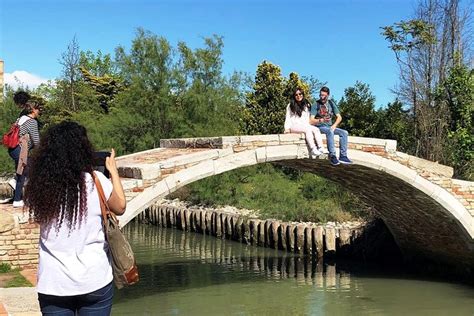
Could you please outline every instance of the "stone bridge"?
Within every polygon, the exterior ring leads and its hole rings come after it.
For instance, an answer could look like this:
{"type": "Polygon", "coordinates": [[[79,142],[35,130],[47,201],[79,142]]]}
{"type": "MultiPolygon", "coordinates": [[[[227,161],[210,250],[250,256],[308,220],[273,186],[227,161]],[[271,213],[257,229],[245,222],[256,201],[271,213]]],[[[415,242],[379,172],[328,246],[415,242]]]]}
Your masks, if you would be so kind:
{"type": "Polygon", "coordinates": [[[396,141],[391,140],[355,137],[349,137],[349,155],[355,164],[331,166],[327,159],[309,159],[303,134],[282,134],[277,135],[239,136],[161,140],[159,148],[119,157],[117,161],[128,199],[127,211],[121,218],[121,225],[125,225],[156,201],[181,187],[198,180],[235,169],[256,164],[270,162],[317,174],[342,185],[358,196],[374,209],[387,225],[401,249],[408,258],[427,257],[438,262],[452,264],[472,271],[474,266],[474,182],[452,179],[453,168],[418,158],[396,151],[396,141]]]}

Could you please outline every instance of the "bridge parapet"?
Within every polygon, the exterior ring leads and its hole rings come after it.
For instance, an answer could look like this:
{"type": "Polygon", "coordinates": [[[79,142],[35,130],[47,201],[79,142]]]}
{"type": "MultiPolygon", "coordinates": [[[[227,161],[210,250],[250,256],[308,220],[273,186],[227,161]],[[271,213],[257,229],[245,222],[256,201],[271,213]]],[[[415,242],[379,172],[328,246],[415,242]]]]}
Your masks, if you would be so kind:
{"type": "MultiPolygon", "coordinates": [[[[296,145],[305,145],[305,139],[304,134],[293,134],[250,135],[240,136],[206,137],[198,138],[162,139],[160,142],[160,148],[195,148],[224,149],[231,148],[236,152],[261,147],[285,145],[293,144],[296,145]]],[[[370,152],[396,152],[396,140],[372,138],[349,136],[349,148],[370,152]]],[[[338,146],[338,141],[336,137],[336,146],[338,146]]],[[[325,141],[325,135],[323,135],[323,141],[325,141]]]]}
{"type": "MultiPolygon", "coordinates": [[[[272,153],[277,153],[279,158],[286,152],[293,157],[297,147],[297,158],[308,158],[308,153],[303,134],[276,134],[270,135],[234,136],[170,139],[161,139],[159,148],[121,157],[118,159],[124,163],[118,166],[120,172],[123,177],[147,180],[159,179],[189,166],[209,159],[213,159],[235,153],[261,148],[271,148],[267,150],[260,150],[256,151],[258,162],[264,160],[271,161],[272,153]],[[279,147],[272,150],[271,147],[279,147]],[[265,154],[265,159],[261,156],[265,154]]],[[[402,153],[396,151],[396,140],[357,137],[349,136],[348,150],[355,150],[369,153],[393,160],[415,171],[425,178],[435,180],[440,177],[451,178],[453,174],[453,168],[402,153]]],[[[336,138],[336,147],[340,146],[336,138]]],[[[325,143],[325,134],[322,139],[325,143]]]]}

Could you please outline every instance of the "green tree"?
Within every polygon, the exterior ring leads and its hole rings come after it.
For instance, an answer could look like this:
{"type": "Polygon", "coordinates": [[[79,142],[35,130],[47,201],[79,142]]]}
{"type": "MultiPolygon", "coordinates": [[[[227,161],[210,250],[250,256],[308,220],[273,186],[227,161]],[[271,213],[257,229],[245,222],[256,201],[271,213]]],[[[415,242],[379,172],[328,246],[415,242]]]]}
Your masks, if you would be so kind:
{"type": "Polygon", "coordinates": [[[79,58],[79,66],[84,68],[88,70],[92,75],[97,76],[103,76],[108,75],[112,76],[117,75],[117,70],[110,54],[103,54],[101,50],[99,50],[95,53],[89,50],[87,51],[80,51],[79,58]]]}
{"type": "Polygon", "coordinates": [[[79,44],[75,35],[68,45],[66,51],[62,53],[59,61],[63,68],[62,70],[63,74],[61,82],[61,90],[63,91],[62,100],[72,111],[77,111],[79,107],[76,101],[77,87],[77,83],[79,80],[80,75],[78,67],[79,65],[79,44]]]}
{"type": "Polygon", "coordinates": [[[386,108],[381,108],[376,111],[376,115],[377,119],[374,133],[371,137],[397,140],[397,150],[410,154],[414,154],[415,150],[415,143],[413,130],[414,128],[414,120],[409,110],[405,109],[402,103],[398,100],[388,104],[386,108]]]}
{"type": "Polygon", "coordinates": [[[128,88],[125,92],[117,96],[118,115],[123,118],[127,113],[131,117],[127,120],[128,126],[118,126],[121,135],[127,135],[126,146],[127,151],[141,150],[157,146],[160,138],[174,137],[174,127],[183,124],[179,114],[183,110],[176,106],[176,96],[172,93],[173,81],[172,63],[173,59],[172,48],[167,39],[138,28],[136,37],[132,40],[132,44],[129,53],[124,47],[120,46],[116,49],[116,61],[120,74],[128,88]]]}
{"type": "Polygon", "coordinates": [[[447,78],[438,91],[438,98],[445,101],[450,109],[451,117],[449,135],[451,142],[450,148],[451,150],[451,157],[455,172],[455,176],[469,180],[474,180],[474,111],[474,69],[470,69],[466,66],[461,64],[452,68],[447,78]]]}
{"type": "Polygon", "coordinates": [[[109,113],[109,107],[117,94],[124,89],[123,80],[116,71],[116,68],[113,64],[109,53],[104,55],[100,50],[96,53],[89,51],[85,52],[81,51],[78,68],[82,76],[83,85],[89,88],[88,91],[92,90],[94,99],[88,101],[93,103],[86,107],[94,109],[94,105],[99,105],[105,113],[109,113]]]}
{"type": "Polygon", "coordinates": [[[449,126],[447,120],[441,119],[449,110],[444,102],[440,102],[436,95],[437,88],[447,77],[450,68],[468,61],[472,39],[472,29],[469,29],[469,18],[472,14],[472,6],[460,6],[460,0],[432,0],[428,1],[419,1],[412,20],[404,21],[383,28],[382,34],[390,44],[390,47],[394,53],[400,69],[400,81],[396,91],[401,101],[409,106],[414,118],[414,124],[415,154],[426,159],[448,163],[450,155],[448,135],[449,126]],[[460,57],[456,58],[457,53],[460,57]]]}
{"type": "Polygon", "coordinates": [[[341,128],[346,129],[354,136],[373,137],[376,121],[376,114],[374,109],[375,105],[375,98],[371,93],[369,85],[361,82],[357,81],[353,87],[345,88],[344,95],[339,102],[338,105],[343,117],[343,120],[341,124],[341,128]]]}
{"type": "Polygon", "coordinates": [[[183,109],[184,123],[181,129],[181,134],[188,136],[205,136],[232,135],[238,133],[240,118],[242,110],[241,94],[236,87],[240,81],[238,73],[229,79],[222,75],[222,56],[223,42],[222,37],[214,35],[213,37],[204,39],[205,47],[193,50],[182,42],[178,44],[179,62],[176,66],[177,84],[176,94],[179,107],[183,109]]]}
{"type": "Polygon", "coordinates": [[[285,94],[286,83],[281,74],[281,69],[277,66],[269,62],[265,61],[258,65],[252,92],[247,93],[243,121],[243,132],[246,134],[273,134],[282,133],[285,117],[285,109],[288,100],[285,94]]]}
{"type": "Polygon", "coordinates": [[[100,76],[95,76],[84,67],[79,67],[85,82],[95,91],[95,96],[100,105],[105,112],[105,113],[109,113],[109,105],[120,91],[124,89],[121,79],[116,76],[114,77],[108,74],[100,76]]]}
{"type": "Polygon", "coordinates": [[[306,99],[311,100],[312,98],[310,85],[308,84],[300,78],[298,74],[294,72],[290,72],[288,80],[285,81],[285,85],[284,96],[288,101],[291,100],[296,89],[299,88],[303,90],[306,99]]]}

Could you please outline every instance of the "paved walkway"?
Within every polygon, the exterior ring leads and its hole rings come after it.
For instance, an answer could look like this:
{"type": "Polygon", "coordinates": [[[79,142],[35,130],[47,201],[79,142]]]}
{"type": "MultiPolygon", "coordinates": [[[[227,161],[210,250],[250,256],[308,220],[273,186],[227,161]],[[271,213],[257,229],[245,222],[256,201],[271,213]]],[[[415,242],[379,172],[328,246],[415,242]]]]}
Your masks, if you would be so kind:
{"type": "MultiPolygon", "coordinates": [[[[0,316],[9,315],[41,315],[37,299],[36,287],[19,287],[21,288],[0,288],[0,316]]],[[[29,269],[21,271],[22,275],[35,286],[36,286],[36,270],[29,269]]]]}
{"type": "Polygon", "coordinates": [[[36,289],[35,287],[21,287],[19,288],[0,288],[0,315],[41,315],[38,303],[36,289]]]}

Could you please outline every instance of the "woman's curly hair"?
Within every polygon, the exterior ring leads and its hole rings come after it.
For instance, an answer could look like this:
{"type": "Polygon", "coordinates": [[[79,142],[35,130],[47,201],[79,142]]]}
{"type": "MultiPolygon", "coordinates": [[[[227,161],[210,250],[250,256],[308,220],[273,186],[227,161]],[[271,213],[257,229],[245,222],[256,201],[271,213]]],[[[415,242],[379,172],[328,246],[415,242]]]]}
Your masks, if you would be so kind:
{"type": "Polygon", "coordinates": [[[93,148],[88,138],[86,129],[77,123],[69,121],[65,121],[49,128],[41,139],[39,147],[34,153],[29,162],[29,178],[25,190],[25,203],[34,219],[41,224],[53,224],[57,232],[64,222],[71,231],[77,223],[81,224],[87,210],[87,196],[85,178],[85,173],[93,171],[93,148]]]}

